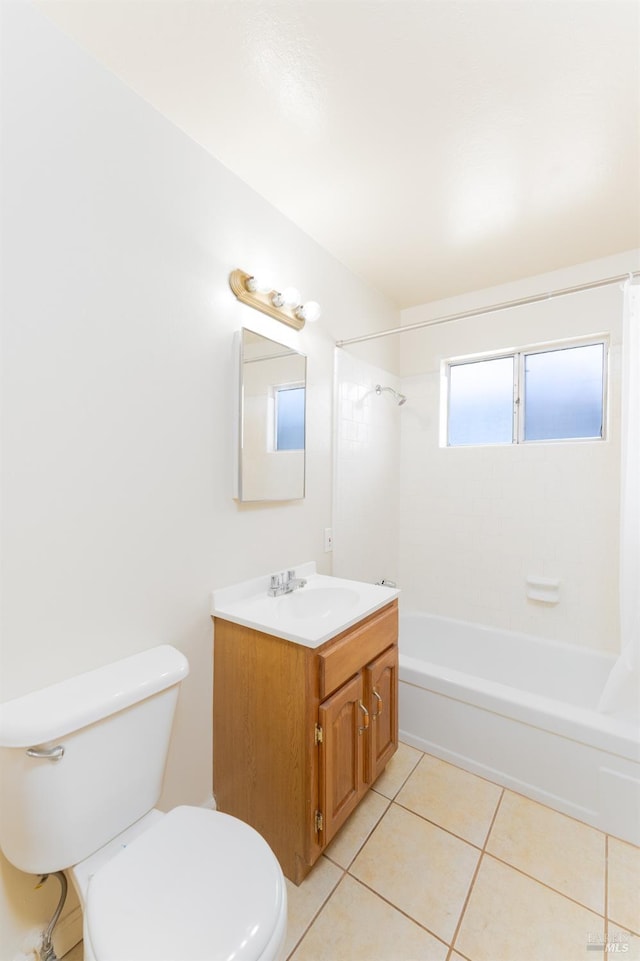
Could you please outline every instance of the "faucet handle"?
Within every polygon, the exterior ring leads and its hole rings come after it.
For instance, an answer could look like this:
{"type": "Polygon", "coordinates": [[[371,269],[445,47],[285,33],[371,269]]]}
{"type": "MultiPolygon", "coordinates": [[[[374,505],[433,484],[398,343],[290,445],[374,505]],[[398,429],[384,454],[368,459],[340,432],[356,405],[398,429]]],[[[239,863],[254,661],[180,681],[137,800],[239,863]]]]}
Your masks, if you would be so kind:
{"type": "Polygon", "coordinates": [[[284,577],[284,582],[287,583],[294,579],[295,579],[295,571],[294,569],[290,569],[285,572],[284,577]]]}
{"type": "Polygon", "coordinates": [[[273,589],[277,588],[282,585],[282,573],[271,574],[270,581],[270,588],[273,589]]]}

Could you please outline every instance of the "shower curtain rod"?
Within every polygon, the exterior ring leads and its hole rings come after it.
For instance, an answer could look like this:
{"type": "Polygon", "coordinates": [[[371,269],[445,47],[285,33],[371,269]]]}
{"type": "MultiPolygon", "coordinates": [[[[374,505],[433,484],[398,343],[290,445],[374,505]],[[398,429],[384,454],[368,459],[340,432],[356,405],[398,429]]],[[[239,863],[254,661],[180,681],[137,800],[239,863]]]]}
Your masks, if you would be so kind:
{"type": "Polygon", "coordinates": [[[595,281],[540,294],[501,303],[487,307],[483,307],[419,322],[409,325],[396,327],[373,333],[336,341],[336,346],[341,347],[356,343],[367,341],[399,333],[406,332],[443,324],[467,318],[475,317],[504,310],[535,303],[554,298],[614,284],[640,277],[640,271],[635,271],[595,281]]]}

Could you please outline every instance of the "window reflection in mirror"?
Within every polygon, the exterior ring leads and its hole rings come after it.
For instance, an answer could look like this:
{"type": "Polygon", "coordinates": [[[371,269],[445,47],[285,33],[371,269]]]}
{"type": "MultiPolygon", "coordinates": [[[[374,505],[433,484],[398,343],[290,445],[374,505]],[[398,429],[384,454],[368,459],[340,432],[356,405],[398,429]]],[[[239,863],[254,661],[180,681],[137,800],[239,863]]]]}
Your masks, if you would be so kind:
{"type": "Polygon", "coordinates": [[[275,435],[276,439],[275,448],[278,451],[304,450],[305,444],[305,395],[306,389],[304,385],[286,385],[275,388],[275,435]]]}
{"type": "Polygon", "coordinates": [[[306,399],[306,357],[293,349],[246,329],[242,329],[240,357],[240,435],[238,496],[241,501],[272,501],[304,498],[305,490],[305,421],[306,399]]]}

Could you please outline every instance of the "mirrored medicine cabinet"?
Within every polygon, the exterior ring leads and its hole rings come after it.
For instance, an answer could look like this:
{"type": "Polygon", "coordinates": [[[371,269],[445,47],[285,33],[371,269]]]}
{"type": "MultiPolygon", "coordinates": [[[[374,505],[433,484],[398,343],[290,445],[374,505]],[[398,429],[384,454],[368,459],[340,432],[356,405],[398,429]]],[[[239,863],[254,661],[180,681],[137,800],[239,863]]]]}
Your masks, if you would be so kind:
{"type": "Polygon", "coordinates": [[[303,498],[305,494],[305,457],[306,371],[307,361],[306,356],[289,347],[242,327],[239,339],[239,399],[237,499],[241,501],[278,501],[303,498]]]}

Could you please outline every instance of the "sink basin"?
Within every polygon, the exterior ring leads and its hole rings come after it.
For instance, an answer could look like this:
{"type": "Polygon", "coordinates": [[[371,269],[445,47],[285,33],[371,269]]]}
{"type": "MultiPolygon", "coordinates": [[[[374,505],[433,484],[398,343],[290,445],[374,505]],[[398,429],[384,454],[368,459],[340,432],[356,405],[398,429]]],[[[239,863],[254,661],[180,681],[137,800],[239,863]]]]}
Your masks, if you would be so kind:
{"type": "Polygon", "coordinates": [[[315,648],[391,602],[398,596],[399,591],[391,587],[317,574],[314,561],[295,567],[295,577],[307,579],[306,585],[291,592],[274,598],[268,594],[270,574],[212,592],[211,613],[216,617],[229,621],[309,647],[315,648]]]}
{"type": "Polygon", "coordinates": [[[360,596],[357,591],[342,587],[321,587],[315,588],[306,586],[296,590],[292,593],[280,596],[277,600],[280,616],[296,618],[325,618],[330,616],[346,614],[357,605],[360,596]]]}

